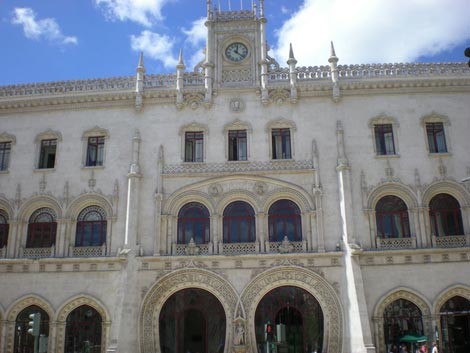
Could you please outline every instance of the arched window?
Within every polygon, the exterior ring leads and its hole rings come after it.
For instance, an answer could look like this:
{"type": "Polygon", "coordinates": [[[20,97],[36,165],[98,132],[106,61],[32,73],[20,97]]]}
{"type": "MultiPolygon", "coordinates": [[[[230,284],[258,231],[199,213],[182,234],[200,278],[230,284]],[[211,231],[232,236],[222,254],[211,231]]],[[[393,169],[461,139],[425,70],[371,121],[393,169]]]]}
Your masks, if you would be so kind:
{"type": "Polygon", "coordinates": [[[2,210],[0,210],[0,249],[1,249],[7,246],[8,236],[9,230],[8,217],[6,213],[2,210]]]}
{"type": "Polygon", "coordinates": [[[437,236],[454,235],[463,235],[462,217],[459,203],[455,198],[447,194],[438,194],[431,199],[430,204],[430,216],[431,220],[432,234],[437,236]]]}
{"type": "Polygon", "coordinates": [[[410,230],[407,205],[401,199],[395,196],[385,196],[378,201],[375,209],[376,213],[377,233],[380,238],[397,238],[410,237],[410,230]]]}
{"type": "Polygon", "coordinates": [[[424,334],[422,314],[421,310],[411,301],[404,299],[397,299],[385,308],[384,313],[384,330],[385,342],[388,352],[394,344],[398,348],[400,343],[400,338],[406,335],[422,336],[424,334]]]}
{"type": "Polygon", "coordinates": [[[188,244],[192,238],[196,244],[204,244],[208,242],[210,238],[210,219],[208,209],[203,205],[196,202],[185,204],[178,214],[178,238],[177,240],[178,244],[188,244]]]}
{"type": "Polygon", "coordinates": [[[98,312],[93,308],[87,305],[82,305],[71,312],[68,316],[66,322],[65,345],[65,353],[98,353],[102,352],[101,346],[102,330],[102,318],[98,312]]]}
{"type": "Polygon", "coordinates": [[[225,208],[223,216],[223,227],[224,243],[237,243],[254,242],[256,238],[255,231],[255,216],[253,208],[248,203],[240,201],[237,201],[230,204],[225,208]]]}
{"type": "Polygon", "coordinates": [[[86,208],[79,214],[77,222],[75,245],[76,247],[93,246],[102,246],[106,241],[106,230],[107,226],[106,215],[103,209],[97,206],[91,206],[86,208]]]}
{"type": "Polygon", "coordinates": [[[57,226],[55,213],[52,209],[48,208],[43,208],[36,210],[30,218],[26,246],[28,248],[39,248],[50,247],[55,244],[57,226]]]}
{"type": "Polygon", "coordinates": [[[13,352],[30,353],[34,353],[34,337],[26,331],[30,328],[28,324],[30,320],[29,315],[37,313],[41,314],[40,315],[40,322],[39,331],[40,335],[45,335],[47,338],[49,335],[49,317],[47,313],[42,309],[37,306],[33,305],[26,308],[19,313],[16,319],[15,324],[14,347],[13,352]]]}
{"type": "Polygon", "coordinates": [[[301,220],[300,209],[295,203],[289,200],[278,200],[269,208],[269,241],[274,242],[279,242],[283,240],[285,236],[291,241],[301,241],[302,239],[301,220]]]}

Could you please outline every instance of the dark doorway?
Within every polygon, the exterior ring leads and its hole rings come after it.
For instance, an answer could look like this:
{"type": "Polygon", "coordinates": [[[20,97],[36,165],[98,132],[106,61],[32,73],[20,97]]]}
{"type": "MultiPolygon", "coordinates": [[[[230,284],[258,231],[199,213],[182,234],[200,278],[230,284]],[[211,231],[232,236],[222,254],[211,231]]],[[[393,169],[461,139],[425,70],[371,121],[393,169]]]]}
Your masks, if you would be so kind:
{"type": "Polygon", "coordinates": [[[466,353],[470,352],[470,301],[465,298],[457,296],[448,300],[442,307],[440,311],[442,338],[441,346],[444,353],[466,353]]]}
{"type": "Polygon", "coordinates": [[[213,295],[207,291],[195,288],[189,288],[177,292],[170,297],[165,303],[160,314],[159,323],[160,344],[162,353],[223,353],[225,345],[226,327],[226,321],[225,312],[219,300],[213,295]]]}
{"type": "Polygon", "coordinates": [[[258,305],[255,315],[255,327],[258,353],[267,353],[269,344],[271,346],[268,352],[273,352],[275,348],[278,353],[301,353],[317,351],[321,353],[323,346],[323,314],[320,306],[317,300],[309,293],[301,288],[290,286],[284,286],[275,289],[266,294],[258,305]],[[268,334],[268,325],[272,325],[273,334],[268,334]]]}

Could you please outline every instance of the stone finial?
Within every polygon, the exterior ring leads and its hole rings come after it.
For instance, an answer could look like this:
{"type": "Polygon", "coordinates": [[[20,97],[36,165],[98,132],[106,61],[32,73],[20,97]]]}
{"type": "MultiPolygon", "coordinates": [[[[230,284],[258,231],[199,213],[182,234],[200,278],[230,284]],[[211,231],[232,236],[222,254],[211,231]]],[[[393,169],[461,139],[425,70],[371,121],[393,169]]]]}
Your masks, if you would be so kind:
{"type": "Polygon", "coordinates": [[[183,51],[181,47],[179,54],[179,61],[176,67],[177,69],[181,69],[184,70],[185,68],[184,62],[183,59],[183,51]]]}
{"type": "Polygon", "coordinates": [[[297,61],[294,56],[292,43],[290,43],[289,56],[287,63],[288,65],[295,64],[293,65],[297,64],[297,61]]]}
{"type": "Polygon", "coordinates": [[[328,61],[330,64],[331,75],[331,79],[333,84],[333,101],[338,102],[340,98],[340,91],[338,82],[339,80],[339,73],[337,64],[339,60],[337,56],[336,55],[334,47],[333,42],[331,42],[331,52],[328,61]]]}
{"type": "Polygon", "coordinates": [[[296,67],[297,61],[294,56],[292,45],[290,42],[289,58],[287,62],[289,66],[290,91],[290,97],[291,103],[296,103],[298,98],[297,89],[297,76],[296,67]]]}
{"type": "Polygon", "coordinates": [[[145,70],[143,56],[143,52],[140,52],[138,65],[136,71],[136,86],[135,93],[136,91],[135,106],[136,110],[140,111],[142,109],[143,103],[144,80],[145,70]]]}
{"type": "Polygon", "coordinates": [[[177,71],[176,84],[177,97],[176,98],[176,105],[178,109],[182,109],[184,105],[184,97],[183,93],[184,83],[184,73],[185,67],[183,59],[183,52],[181,48],[180,50],[179,57],[179,61],[176,67],[177,71]]]}

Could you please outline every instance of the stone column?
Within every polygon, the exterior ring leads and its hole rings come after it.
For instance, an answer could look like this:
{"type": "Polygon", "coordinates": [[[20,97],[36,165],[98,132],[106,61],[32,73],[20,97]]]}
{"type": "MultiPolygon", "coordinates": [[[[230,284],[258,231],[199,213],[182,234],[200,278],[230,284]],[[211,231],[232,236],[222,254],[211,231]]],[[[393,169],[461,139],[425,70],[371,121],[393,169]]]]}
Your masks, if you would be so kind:
{"type": "Polygon", "coordinates": [[[324,229],[323,217],[322,196],[322,192],[320,188],[317,188],[315,191],[316,214],[317,237],[317,251],[321,253],[326,251],[325,250],[324,229]]]}
{"type": "Polygon", "coordinates": [[[266,213],[262,212],[258,212],[256,215],[256,227],[257,241],[259,242],[260,246],[260,252],[264,253],[266,251],[265,248],[266,235],[265,231],[267,230],[266,213]]]}
{"type": "Polygon", "coordinates": [[[154,232],[155,230],[154,237],[154,256],[162,255],[162,246],[164,242],[164,238],[165,232],[163,232],[161,211],[163,195],[158,192],[155,196],[155,211],[154,232]]]}
{"type": "Polygon", "coordinates": [[[17,256],[18,252],[16,251],[20,236],[19,233],[21,222],[16,220],[10,220],[9,223],[9,236],[6,251],[6,257],[12,258],[17,256]]]}
{"type": "Polygon", "coordinates": [[[215,231],[211,235],[210,243],[211,241],[213,245],[213,250],[214,254],[218,254],[219,252],[219,243],[221,244],[223,241],[223,228],[222,215],[215,213],[210,217],[210,228],[215,231]]]}
{"type": "Polygon", "coordinates": [[[410,219],[410,225],[411,237],[415,236],[416,242],[416,246],[422,247],[422,233],[420,228],[419,215],[418,208],[411,208],[407,211],[409,211],[410,219]]]}
{"type": "Polygon", "coordinates": [[[57,229],[55,247],[56,245],[56,251],[55,256],[58,257],[64,257],[68,252],[67,244],[69,243],[69,239],[67,239],[67,233],[68,227],[69,229],[68,224],[70,224],[70,220],[68,219],[58,219],[57,222],[57,229]]]}
{"type": "Polygon", "coordinates": [[[352,193],[350,183],[350,166],[345,152],[344,135],[342,124],[338,121],[336,130],[338,157],[336,170],[338,178],[339,207],[341,230],[341,237],[344,244],[344,261],[346,282],[345,285],[346,290],[345,294],[346,310],[346,351],[349,353],[375,353],[375,347],[373,343],[365,297],[364,285],[359,260],[359,255],[362,251],[356,243],[354,236],[354,229],[352,221],[352,193]]]}

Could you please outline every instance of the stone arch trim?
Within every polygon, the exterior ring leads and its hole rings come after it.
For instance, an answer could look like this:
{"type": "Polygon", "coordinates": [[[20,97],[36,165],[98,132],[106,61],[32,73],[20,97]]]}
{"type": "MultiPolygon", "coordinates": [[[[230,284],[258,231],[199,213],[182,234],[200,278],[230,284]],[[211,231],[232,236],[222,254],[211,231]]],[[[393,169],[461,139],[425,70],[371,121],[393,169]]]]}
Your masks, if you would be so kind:
{"type": "Polygon", "coordinates": [[[247,321],[250,326],[251,324],[249,337],[247,337],[248,343],[252,348],[256,347],[256,342],[254,322],[255,314],[257,307],[264,296],[270,291],[276,288],[284,286],[295,286],[305,290],[315,297],[319,303],[324,315],[324,346],[323,350],[332,353],[342,353],[343,331],[343,309],[339,298],[333,287],[322,277],[318,274],[305,268],[295,266],[281,267],[270,269],[260,274],[252,280],[244,290],[241,299],[247,315],[247,321]]]}
{"type": "Polygon", "coordinates": [[[286,188],[281,188],[272,191],[266,195],[263,206],[264,211],[268,214],[270,208],[275,202],[283,199],[287,199],[297,204],[302,213],[310,212],[310,211],[315,209],[313,202],[308,198],[300,191],[286,188]]]}
{"type": "MultiPolygon", "coordinates": [[[[16,319],[20,312],[26,308],[30,306],[34,305],[39,307],[45,311],[49,317],[49,322],[50,330],[52,324],[55,320],[53,307],[44,299],[39,296],[35,295],[32,295],[19,299],[13,303],[10,307],[6,316],[7,323],[6,336],[6,352],[13,352],[14,346],[15,325],[16,319]]],[[[51,343],[51,339],[49,337],[49,343],[51,343]]]]}
{"type": "Polygon", "coordinates": [[[369,128],[373,128],[375,126],[373,125],[384,124],[391,124],[398,128],[399,124],[396,118],[390,115],[383,113],[382,113],[370,119],[368,123],[369,128]]]}
{"type": "Polygon", "coordinates": [[[66,218],[76,220],[81,211],[87,207],[96,205],[102,208],[106,213],[106,219],[109,220],[113,218],[114,214],[112,204],[105,196],[96,193],[87,194],[81,195],[72,201],[66,213],[66,218]]]}
{"type": "Polygon", "coordinates": [[[425,300],[423,296],[407,288],[399,288],[384,295],[380,300],[374,311],[374,318],[375,326],[374,328],[376,340],[376,347],[378,347],[378,353],[383,353],[383,347],[385,347],[385,341],[383,325],[383,316],[386,307],[395,301],[401,299],[407,300],[415,304],[421,311],[423,319],[423,328],[425,332],[430,332],[431,326],[430,328],[431,323],[430,319],[431,313],[431,304],[425,300]]]}
{"type": "Polygon", "coordinates": [[[58,219],[61,219],[63,214],[62,209],[58,200],[52,196],[46,195],[40,195],[31,198],[22,205],[18,213],[18,218],[24,222],[28,222],[30,217],[34,211],[40,208],[44,207],[48,207],[55,211],[58,219]]]}
{"type": "Polygon", "coordinates": [[[439,194],[448,194],[454,197],[459,203],[461,208],[466,207],[470,205],[470,196],[467,190],[461,185],[456,182],[452,181],[441,181],[430,184],[424,191],[422,199],[423,205],[424,206],[428,207],[430,202],[433,197],[439,194]]]}
{"type": "Polygon", "coordinates": [[[181,269],[164,276],[152,287],[146,295],[141,308],[139,323],[139,337],[141,353],[160,353],[159,326],[159,318],[161,310],[163,306],[170,296],[180,290],[191,288],[198,288],[208,291],[218,299],[224,309],[226,317],[226,333],[225,348],[224,352],[231,352],[231,346],[232,324],[239,297],[235,289],[223,278],[217,274],[207,270],[198,268],[193,268],[189,269],[181,269]]]}
{"type": "Polygon", "coordinates": [[[57,319],[56,347],[56,351],[60,352],[64,352],[65,342],[66,320],[70,313],[77,308],[83,305],[88,305],[97,311],[100,315],[102,319],[101,349],[101,353],[105,353],[109,335],[109,330],[111,323],[109,312],[106,309],[98,300],[91,297],[83,295],[84,296],[79,296],[69,300],[58,310],[57,319]]]}
{"type": "Polygon", "coordinates": [[[369,193],[367,202],[368,208],[374,210],[377,203],[382,197],[390,195],[399,197],[404,201],[407,206],[408,210],[412,209],[417,207],[419,203],[412,189],[405,185],[401,183],[395,182],[387,182],[376,187],[369,193]]]}
{"type": "Polygon", "coordinates": [[[11,204],[6,198],[0,197],[0,210],[4,211],[7,215],[8,217],[8,221],[11,221],[14,217],[14,213],[13,208],[11,204]]]}
{"type": "Polygon", "coordinates": [[[173,215],[177,217],[180,210],[185,204],[192,202],[198,202],[204,205],[208,210],[211,215],[215,213],[215,207],[209,195],[203,192],[195,190],[188,190],[172,197],[165,203],[164,208],[164,213],[168,214],[173,215]]]}
{"type": "Polygon", "coordinates": [[[470,287],[462,285],[458,285],[450,288],[445,289],[438,297],[434,305],[433,309],[433,313],[435,317],[439,317],[441,308],[447,301],[453,297],[458,296],[462,297],[470,301],[470,287]]]}
{"type": "Polygon", "coordinates": [[[236,189],[224,194],[222,199],[217,203],[217,214],[223,215],[225,208],[233,202],[237,201],[241,201],[245,202],[251,206],[255,212],[259,212],[260,208],[255,194],[251,192],[244,190],[236,190],[236,189]]]}

